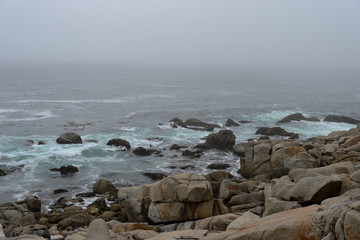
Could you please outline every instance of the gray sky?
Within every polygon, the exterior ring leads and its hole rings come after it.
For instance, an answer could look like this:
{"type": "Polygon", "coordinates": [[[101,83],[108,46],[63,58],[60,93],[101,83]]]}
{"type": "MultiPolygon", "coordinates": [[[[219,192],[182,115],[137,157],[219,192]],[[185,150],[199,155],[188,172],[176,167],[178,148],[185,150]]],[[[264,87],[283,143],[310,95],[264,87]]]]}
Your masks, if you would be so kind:
{"type": "Polygon", "coordinates": [[[294,65],[317,66],[343,66],[358,67],[360,62],[360,0],[208,0],[71,0],[0,0],[0,61],[77,61],[129,63],[239,65],[294,65]]]}

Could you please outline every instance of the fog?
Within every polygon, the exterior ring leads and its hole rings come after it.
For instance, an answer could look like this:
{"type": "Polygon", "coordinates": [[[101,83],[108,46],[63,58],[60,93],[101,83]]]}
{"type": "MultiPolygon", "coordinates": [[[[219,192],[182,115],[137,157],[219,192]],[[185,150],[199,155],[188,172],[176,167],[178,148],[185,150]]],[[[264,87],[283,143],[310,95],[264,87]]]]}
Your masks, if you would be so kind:
{"type": "Polygon", "coordinates": [[[286,0],[176,0],[100,0],[96,1],[84,0],[60,0],[56,1],[42,0],[0,0],[0,62],[7,62],[85,62],[167,64],[210,65],[281,66],[319,66],[358,67],[360,62],[360,0],[304,0],[298,1],[286,0]]]}

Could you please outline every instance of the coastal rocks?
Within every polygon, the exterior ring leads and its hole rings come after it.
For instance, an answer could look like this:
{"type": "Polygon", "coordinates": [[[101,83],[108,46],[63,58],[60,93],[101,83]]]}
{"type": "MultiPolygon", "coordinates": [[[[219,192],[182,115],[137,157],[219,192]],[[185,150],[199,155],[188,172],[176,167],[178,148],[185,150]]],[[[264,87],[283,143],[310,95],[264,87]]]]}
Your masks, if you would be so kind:
{"type": "Polygon", "coordinates": [[[93,186],[93,193],[102,194],[108,192],[115,192],[116,190],[116,189],[110,181],[103,179],[99,179],[93,186]]]}
{"type": "Polygon", "coordinates": [[[0,223],[4,229],[4,234],[8,237],[10,236],[12,231],[17,227],[22,227],[36,224],[36,220],[33,213],[30,212],[27,208],[22,206],[22,205],[14,203],[0,203],[0,223]]]}
{"type": "Polygon", "coordinates": [[[213,202],[213,196],[211,184],[205,177],[191,173],[182,173],[184,174],[173,175],[153,184],[150,190],[150,196],[151,202],[148,213],[149,217],[154,223],[183,221],[201,218],[204,218],[212,216],[213,202]]]}
{"type": "Polygon", "coordinates": [[[92,220],[94,220],[94,217],[85,212],[86,213],[82,213],[76,214],[64,219],[57,223],[57,226],[62,229],[64,229],[68,227],[76,228],[79,227],[83,227],[89,225],[92,220]]]}
{"type": "Polygon", "coordinates": [[[216,124],[207,123],[200,120],[196,118],[190,118],[186,120],[185,123],[188,127],[200,127],[205,129],[203,130],[211,131],[215,128],[220,128],[220,126],[216,124]]]}
{"type": "Polygon", "coordinates": [[[46,239],[50,238],[50,234],[48,229],[46,226],[37,224],[35,225],[31,225],[23,227],[18,227],[13,230],[10,236],[12,237],[16,237],[28,234],[31,235],[35,236],[42,237],[45,239],[46,239]]]}
{"type": "Polygon", "coordinates": [[[289,178],[286,176],[278,180],[272,188],[271,196],[282,200],[291,201],[296,201],[302,204],[317,204],[325,199],[330,198],[336,196],[340,193],[341,189],[342,182],[340,178],[336,176],[327,176],[305,177],[301,179],[295,183],[291,182],[289,178]]]}
{"type": "Polygon", "coordinates": [[[206,230],[181,230],[179,231],[165,232],[158,235],[152,238],[147,239],[150,240],[161,240],[180,239],[187,239],[191,240],[196,239],[203,239],[203,237],[209,232],[206,230]]]}
{"type": "Polygon", "coordinates": [[[221,130],[217,133],[214,133],[207,136],[205,144],[213,148],[215,148],[223,150],[231,150],[232,148],[235,144],[235,136],[231,130],[221,130]]]}
{"type": "Polygon", "coordinates": [[[229,240],[244,239],[264,239],[262,240],[278,239],[291,240],[304,239],[321,240],[321,235],[312,225],[312,216],[318,211],[319,207],[318,205],[310,205],[312,206],[285,211],[261,218],[245,221],[243,222],[239,220],[239,224],[234,224],[231,226],[232,230],[203,238],[203,240],[221,240],[225,239],[229,240]]]}
{"type": "Polygon", "coordinates": [[[319,166],[319,161],[308,153],[305,148],[301,147],[299,143],[287,140],[262,140],[255,142],[250,140],[245,146],[245,157],[240,159],[240,173],[245,177],[253,177],[259,175],[268,174],[271,178],[283,176],[293,169],[298,168],[313,168],[319,166]]]}
{"type": "Polygon", "coordinates": [[[285,123],[293,121],[307,121],[320,122],[320,119],[312,117],[308,118],[303,115],[304,114],[299,113],[295,113],[295,114],[288,115],[288,116],[276,122],[279,123],[285,123]]]}
{"type": "Polygon", "coordinates": [[[180,119],[176,117],[170,120],[170,121],[172,124],[172,126],[177,128],[179,126],[185,128],[187,128],[187,125],[180,119]]]}
{"type": "Polygon", "coordinates": [[[360,239],[360,232],[359,228],[360,220],[360,189],[355,189],[349,191],[338,197],[332,198],[326,200],[321,203],[321,208],[313,215],[312,219],[313,225],[316,229],[323,237],[327,236],[329,240],[330,239],[360,239]]]}
{"type": "Polygon", "coordinates": [[[5,170],[0,169],[0,176],[4,176],[8,174],[4,171],[5,170]]]}
{"type": "Polygon", "coordinates": [[[265,127],[259,127],[255,134],[257,134],[269,136],[287,136],[291,137],[292,136],[296,134],[288,132],[282,128],[278,127],[271,127],[273,128],[265,127]]]}
{"type": "Polygon", "coordinates": [[[359,124],[360,122],[360,121],[349,117],[343,116],[329,115],[325,117],[324,121],[327,122],[347,123],[350,124],[359,124]]]}
{"type": "Polygon", "coordinates": [[[82,144],[82,140],[80,136],[77,134],[73,132],[68,132],[63,134],[55,140],[59,144],[82,144]]]}
{"type": "Polygon", "coordinates": [[[235,154],[240,157],[245,157],[245,147],[246,143],[245,143],[241,142],[243,143],[239,143],[235,145],[234,145],[232,149],[234,153],[235,154]]]}
{"type": "Polygon", "coordinates": [[[231,119],[227,119],[226,124],[225,122],[225,126],[230,127],[234,126],[235,127],[240,126],[240,124],[231,119]]]}
{"type": "Polygon", "coordinates": [[[131,147],[129,142],[125,140],[117,138],[113,139],[112,139],[108,141],[106,145],[110,146],[121,147],[125,147],[128,151],[131,147]]]}

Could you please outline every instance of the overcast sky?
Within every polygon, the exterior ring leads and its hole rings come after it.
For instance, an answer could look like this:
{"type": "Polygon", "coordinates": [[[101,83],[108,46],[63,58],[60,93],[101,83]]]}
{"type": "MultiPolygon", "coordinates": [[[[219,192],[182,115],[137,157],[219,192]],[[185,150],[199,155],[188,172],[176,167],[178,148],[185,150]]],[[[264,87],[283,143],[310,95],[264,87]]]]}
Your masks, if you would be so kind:
{"type": "Polygon", "coordinates": [[[79,61],[129,63],[239,65],[294,65],[317,66],[343,66],[358,67],[360,62],[360,0],[201,0],[50,0],[0,0],[0,61],[79,61]]]}

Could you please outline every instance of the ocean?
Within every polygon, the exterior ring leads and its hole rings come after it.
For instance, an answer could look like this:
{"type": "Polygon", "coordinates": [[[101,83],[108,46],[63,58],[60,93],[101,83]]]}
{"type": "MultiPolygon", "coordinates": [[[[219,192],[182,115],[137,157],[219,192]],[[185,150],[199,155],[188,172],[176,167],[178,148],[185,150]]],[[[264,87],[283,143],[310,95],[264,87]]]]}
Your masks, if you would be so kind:
{"type": "MultiPolygon", "coordinates": [[[[309,117],[319,117],[322,121],[327,114],[344,115],[360,120],[360,71],[340,69],[242,67],[169,66],[71,64],[0,64],[0,168],[13,172],[0,178],[0,202],[21,200],[28,195],[37,195],[43,202],[44,209],[59,197],[73,198],[77,193],[91,191],[95,181],[102,178],[110,180],[117,187],[151,183],[152,180],[141,174],[145,172],[162,173],[166,175],[188,171],[204,174],[212,171],[206,167],[212,163],[228,163],[231,167],[227,169],[236,177],[241,177],[237,172],[239,168],[239,157],[231,153],[214,150],[207,151],[199,158],[191,158],[181,155],[180,151],[170,150],[171,145],[176,144],[185,146],[189,149],[199,143],[212,132],[197,131],[181,128],[171,128],[169,121],[176,116],[183,120],[192,117],[223,126],[228,118],[238,121],[251,121],[236,127],[230,127],[236,136],[236,143],[259,137],[255,133],[257,128],[264,126],[272,127],[280,119],[290,114],[299,112],[309,117]],[[97,140],[79,145],[58,145],[55,141],[59,135],[69,131],[77,132],[84,140],[97,140]],[[113,138],[122,138],[130,142],[132,150],[124,152],[106,145],[107,141],[113,138]],[[161,150],[163,156],[139,157],[132,153],[133,148],[141,147],[161,150]],[[71,164],[79,168],[79,172],[65,177],[49,169],[71,164]],[[53,194],[54,189],[64,189],[69,192],[59,194],[53,194]],[[27,144],[27,140],[34,140],[34,145],[27,144]],[[44,141],[45,145],[38,145],[38,141],[44,141]]],[[[314,122],[299,121],[281,125],[285,130],[298,133],[302,139],[328,134],[333,131],[350,129],[356,125],[342,123],[314,122]]]]}

